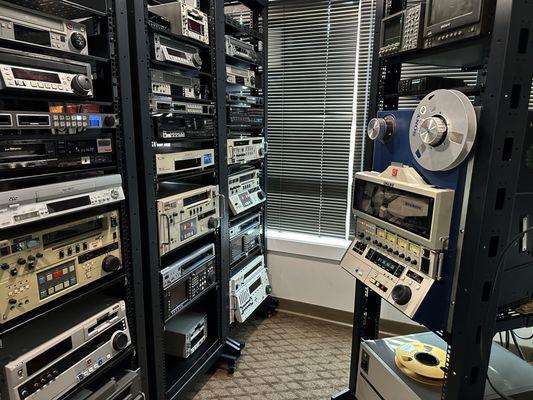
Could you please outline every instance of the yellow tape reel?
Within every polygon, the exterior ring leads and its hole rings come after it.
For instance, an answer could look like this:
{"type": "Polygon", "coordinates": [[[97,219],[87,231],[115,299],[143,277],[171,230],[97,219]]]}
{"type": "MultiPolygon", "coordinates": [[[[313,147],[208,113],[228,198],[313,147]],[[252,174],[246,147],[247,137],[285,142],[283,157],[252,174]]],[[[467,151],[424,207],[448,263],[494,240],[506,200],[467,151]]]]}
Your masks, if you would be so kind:
{"type": "Polygon", "coordinates": [[[403,373],[415,380],[422,383],[436,385],[441,385],[444,378],[444,372],[446,357],[446,352],[439,348],[434,346],[419,342],[412,342],[399,346],[396,350],[396,355],[395,360],[398,367],[403,373]]]}

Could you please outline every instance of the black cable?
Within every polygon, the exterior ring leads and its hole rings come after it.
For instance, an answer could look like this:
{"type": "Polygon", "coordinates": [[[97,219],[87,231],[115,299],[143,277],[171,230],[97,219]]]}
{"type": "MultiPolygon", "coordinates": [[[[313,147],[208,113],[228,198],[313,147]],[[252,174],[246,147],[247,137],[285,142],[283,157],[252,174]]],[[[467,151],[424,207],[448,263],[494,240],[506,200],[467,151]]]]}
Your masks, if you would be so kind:
{"type": "Polygon", "coordinates": [[[533,334],[532,332],[531,336],[527,337],[522,337],[514,332],[513,332],[516,337],[523,340],[529,340],[533,339],[533,334]]]}
{"type": "MultiPolygon", "coordinates": [[[[497,288],[497,284],[500,279],[501,274],[507,252],[511,249],[515,242],[522,238],[526,233],[533,231],[533,226],[517,234],[506,246],[503,250],[499,259],[496,269],[495,275],[491,285],[490,293],[495,294],[495,289],[497,288]]],[[[492,383],[489,376],[488,371],[486,377],[487,381],[496,394],[505,400],[513,400],[513,399],[500,392],[492,383]]],[[[486,334],[482,329],[479,349],[480,351],[480,358],[482,362],[484,358],[483,350],[486,334]]],[[[482,326],[486,325],[486,321],[489,313],[485,313],[482,326]]],[[[491,296],[491,301],[494,301],[495,296],[491,296]]],[[[490,363],[490,353],[488,362],[490,363]]],[[[489,304],[489,309],[491,304],[489,304]]],[[[489,338],[491,341],[493,340],[489,338]]]]}
{"type": "Polygon", "coordinates": [[[506,350],[509,350],[510,340],[509,335],[509,331],[505,331],[505,346],[506,350]]]}
{"type": "Polygon", "coordinates": [[[514,400],[514,399],[504,394],[497,389],[491,381],[489,376],[487,372],[487,378],[486,376],[487,381],[496,394],[505,400],[514,400]]]}
{"type": "Polygon", "coordinates": [[[518,342],[514,332],[511,329],[510,333],[514,344],[520,357],[521,358],[525,361],[526,359],[524,354],[521,348],[518,344],[518,342]]]}

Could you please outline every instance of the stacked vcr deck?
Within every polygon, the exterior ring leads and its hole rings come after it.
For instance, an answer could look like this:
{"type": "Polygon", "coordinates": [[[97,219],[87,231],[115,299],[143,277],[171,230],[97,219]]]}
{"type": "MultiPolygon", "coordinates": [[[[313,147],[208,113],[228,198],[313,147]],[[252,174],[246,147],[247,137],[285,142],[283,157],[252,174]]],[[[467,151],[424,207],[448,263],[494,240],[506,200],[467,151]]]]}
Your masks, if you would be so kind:
{"type": "Polygon", "coordinates": [[[266,299],[271,291],[267,270],[265,254],[266,197],[265,184],[267,179],[265,160],[268,148],[266,127],[265,98],[265,44],[262,33],[259,29],[259,21],[262,16],[260,11],[226,2],[225,6],[226,28],[225,42],[226,58],[226,108],[227,160],[229,180],[228,194],[229,230],[230,247],[229,252],[230,280],[229,285],[230,307],[230,323],[232,328],[246,321],[266,299]]]}
{"type": "Polygon", "coordinates": [[[132,60],[132,65],[140,76],[138,125],[142,131],[141,149],[146,175],[141,188],[141,200],[148,211],[145,217],[147,223],[142,228],[146,239],[145,254],[146,297],[153,314],[147,322],[148,335],[153,341],[154,350],[151,359],[154,366],[152,398],[180,398],[184,383],[190,381],[195,372],[194,365],[204,358],[212,358],[221,341],[218,309],[220,305],[220,222],[224,215],[225,199],[220,192],[220,179],[217,166],[221,159],[216,106],[216,64],[214,14],[215,1],[180,0],[170,2],[148,1],[145,7],[138,7],[139,16],[145,23],[134,22],[142,38],[142,49],[138,48],[137,59],[145,58],[146,68],[132,60]]]}
{"type": "Polygon", "coordinates": [[[125,285],[126,277],[132,273],[129,231],[127,177],[123,145],[127,135],[134,133],[122,131],[120,92],[117,59],[117,42],[112,40],[116,7],[95,2],[91,7],[59,1],[52,8],[47,2],[1,1],[0,6],[0,247],[0,341],[5,344],[0,350],[0,396],[8,400],[31,399],[109,399],[130,387],[133,398],[142,397],[139,374],[134,365],[134,328],[131,287],[125,285]],[[111,296],[102,302],[104,292],[111,296]]]}

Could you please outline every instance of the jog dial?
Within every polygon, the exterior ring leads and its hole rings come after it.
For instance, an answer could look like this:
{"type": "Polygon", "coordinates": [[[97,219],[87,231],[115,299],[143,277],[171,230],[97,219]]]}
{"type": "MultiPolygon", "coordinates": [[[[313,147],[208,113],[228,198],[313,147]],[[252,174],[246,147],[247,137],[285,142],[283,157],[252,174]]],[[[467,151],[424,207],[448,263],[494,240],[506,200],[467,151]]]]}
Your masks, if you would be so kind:
{"type": "Polygon", "coordinates": [[[79,74],[80,75],[77,75],[72,79],[71,86],[73,90],[76,94],[81,94],[86,95],[90,92],[92,88],[92,84],[90,79],[87,76],[79,74]]]}
{"type": "Polygon", "coordinates": [[[412,295],[411,289],[407,286],[403,285],[398,285],[393,288],[391,295],[394,302],[398,304],[399,305],[403,305],[407,304],[410,300],[412,295]]]}
{"type": "Polygon", "coordinates": [[[396,125],[394,117],[391,114],[383,118],[373,118],[369,123],[367,129],[367,133],[368,137],[372,140],[378,140],[383,143],[389,142],[392,138],[394,134],[396,125]]]}

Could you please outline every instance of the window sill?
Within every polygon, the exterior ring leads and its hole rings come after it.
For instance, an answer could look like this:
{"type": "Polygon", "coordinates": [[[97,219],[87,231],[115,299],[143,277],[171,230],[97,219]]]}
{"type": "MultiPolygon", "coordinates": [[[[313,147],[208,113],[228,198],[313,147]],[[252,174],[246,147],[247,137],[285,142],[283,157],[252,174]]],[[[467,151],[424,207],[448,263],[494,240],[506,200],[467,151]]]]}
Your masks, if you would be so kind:
{"type": "Polygon", "coordinates": [[[325,237],[321,237],[313,235],[303,234],[292,232],[284,232],[270,229],[267,231],[268,247],[268,251],[285,253],[302,256],[325,259],[337,262],[340,261],[351,241],[337,238],[325,237]]]}

